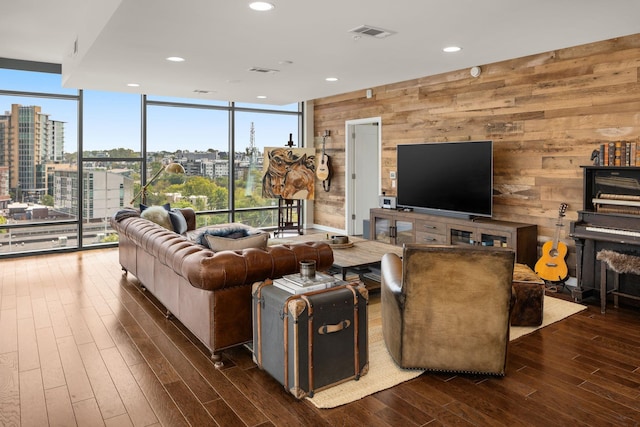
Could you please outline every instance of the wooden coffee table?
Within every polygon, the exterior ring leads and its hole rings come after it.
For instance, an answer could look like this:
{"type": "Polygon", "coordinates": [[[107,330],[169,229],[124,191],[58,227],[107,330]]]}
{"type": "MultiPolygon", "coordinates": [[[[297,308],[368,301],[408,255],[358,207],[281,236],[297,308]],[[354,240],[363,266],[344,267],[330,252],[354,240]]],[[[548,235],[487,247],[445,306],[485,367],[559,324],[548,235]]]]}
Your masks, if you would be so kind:
{"type": "MultiPolygon", "coordinates": [[[[376,267],[379,271],[379,264],[384,253],[394,253],[402,257],[403,248],[382,242],[364,239],[359,237],[349,236],[350,245],[331,245],[333,250],[334,259],[333,268],[341,274],[343,280],[346,280],[349,272],[351,271],[359,274],[368,272],[367,267],[376,267]]],[[[322,233],[317,233],[298,236],[287,239],[292,242],[315,241],[327,241],[327,235],[322,233]]],[[[368,289],[374,289],[380,286],[380,280],[371,279],[365,282],[368,289]]]]}
{"type": "Polygon", "coordinates": [[[394,253],[399,256],[402,256],[403,248],[401,247],[388,244],[376,241],[368,240],[363,240],[355,241],[352,247],[333,250],[334,258],[334,267],[339,269],[344,281],[349,271],[357,271],[365,267],[376,266],[379,268],[379,264],[383,255],[387,253],[394,253]]]}

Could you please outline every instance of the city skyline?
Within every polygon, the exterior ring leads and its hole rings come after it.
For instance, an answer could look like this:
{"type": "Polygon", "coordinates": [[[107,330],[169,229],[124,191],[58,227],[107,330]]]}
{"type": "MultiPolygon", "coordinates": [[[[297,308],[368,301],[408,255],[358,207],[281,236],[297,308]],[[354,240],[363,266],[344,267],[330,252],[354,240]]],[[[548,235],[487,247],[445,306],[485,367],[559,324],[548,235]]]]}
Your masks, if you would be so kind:
{"type": "MultiPolygon", "coordinates": [[[[300,115],[297,104],[278,106],[238,104],[233,108],[226,102],[191,99],[175,99],[147,96],[147,107],[143,113],[143,97],[134,94],[82,91],[83,111],[79,111],[79,91],[61,87],[61,77],[57,74],[0,69],[0,113],[28,110],[25,115],[18,114],[18,122],[9,120],[8,138],[0,141],[10,153],[3,154],[0,175],[0,231],[8,244],[0,248],[3,253],[23,252],[62,247],[88,246],[114,241],[108,219],[112,213],[126,206],[134,206],[133,193],[142,184],[139,179],[141,164],[137,161],[120,163],[100,158],[103,152],[122,149],[147,155],[160,152],[175,153],[179,151],[192,153],[212,150],[227,153],[232,149],[237,153],[246,153],[252,142],[261,155],[267,147],[285,147],[292,134],[294,145],[298,145],[300,115]],[[63,135],[63,155],[52,160],[37,150],[48,145],[47,135],[63,135]],[[92,152],[93,161],[84,160],[82,176],[78,172],[78,165],[69,161],[69,157],[84,158],[79,151],[79,123],[83,123],[83,153],[92,152]],[[20,177],[24,171],[37,182],[25,188],[20,177]],[[142,150],[142,117],[147,118],[146,147],[142,150]],[[39,113],[48,121],[35,120],[29,110],[39,113]],[[110,171],[111,167],[125,165],[131,170],[110,171]],[[7,207],[10,202],[20,202],[21,206],[12,206],[12,212],[7,207]],[[13,103],[25,108],[11,110],[13,103]],[[17,179],[10,187],[8,179],[13,177],[17,179]],[[35,209],[36,203],[48,207],[35,209]],[[57,224],[62,220],[75,223],[57,224]],[[65,124],[61,130],[56,123],[65,124]]],[[[164,203],[169,196],[168,187],[172,188],[172,200],[177,200],[177,190],[199,210],[216,210],[198,217],[201,224],[228,222],[231,217],[261,227],[275,225],[275,202],[260,197],[261,181],[256,175],[263,157],[254,163],[243,159],[237,165],[231,178],[229,164],[185,164],[192,174],[185,175],[182,189],[173,181],[157,180],[149,193],[149,198],[158,197],[157,203],[164,203]]],[[[129,153],[115,153],[109,157],[126,158],[129,153]]],[[[151,164],[146,173],[148,178],[157,165],[151,164]]]]}

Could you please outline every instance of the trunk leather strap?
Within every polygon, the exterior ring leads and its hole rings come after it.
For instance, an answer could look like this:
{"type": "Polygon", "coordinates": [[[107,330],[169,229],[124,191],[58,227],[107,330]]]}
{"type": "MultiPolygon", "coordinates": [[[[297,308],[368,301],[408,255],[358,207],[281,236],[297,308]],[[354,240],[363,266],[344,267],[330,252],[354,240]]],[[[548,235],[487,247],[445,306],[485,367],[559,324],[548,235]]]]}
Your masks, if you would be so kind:
{"type": "Polygon", "coordinates": [[[318,330],[318,332],[320,335],[338,332],[349,327],[351,323],[350,320],[345,320],[333,325],[325,325],[321,326],[318,330]]]}

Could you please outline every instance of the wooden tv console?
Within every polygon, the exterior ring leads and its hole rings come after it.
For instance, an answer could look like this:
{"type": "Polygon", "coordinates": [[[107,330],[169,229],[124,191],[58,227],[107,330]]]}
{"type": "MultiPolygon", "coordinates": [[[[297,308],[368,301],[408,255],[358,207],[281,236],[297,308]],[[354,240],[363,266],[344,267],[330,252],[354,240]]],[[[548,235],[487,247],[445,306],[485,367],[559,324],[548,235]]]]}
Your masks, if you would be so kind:
{"type": "Polygon", "coordinates": [[[525,264],[533,268],[538,258],[537,249],[537,225],[495,220],[487,218],[477,218],[472,220],[398,210],[375,208],[370,210],[370,239],[400,246],[406,243],[446,244],[469,244],[510,248],[515,251],[517,263],[525,264]]]}

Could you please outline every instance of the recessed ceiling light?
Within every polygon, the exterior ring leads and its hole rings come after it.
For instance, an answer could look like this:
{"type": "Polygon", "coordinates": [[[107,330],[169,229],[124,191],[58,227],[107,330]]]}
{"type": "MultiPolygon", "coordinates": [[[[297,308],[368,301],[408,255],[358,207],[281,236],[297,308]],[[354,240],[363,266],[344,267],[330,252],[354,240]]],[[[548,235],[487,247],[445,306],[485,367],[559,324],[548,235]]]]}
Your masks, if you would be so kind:
{"type": "Polygon", "coordinates": [[[176,62],[181,62],[185,61],[185,59],[181,57],[173,56],[165,58],[167,61],[176,62]]]}
{"type": "Polygon", "coordinates": [[[140,85],[136,83],[128,83],[127,86],[132,87],[139,87],[140,85]]]}
{"type": "Polygon", "coordinates": [[[257,1],[258,2],[253,2],[249,4],[249,6],[252,10],[259,11],[268,11],[273,10],[275,6],[272,4],[267,2],[257,1]]]}
{"type": "Polygon", "coordinates": [[[449,46],[444,48],[443,47],[443,51],[449,53],[459,52],[463,48],[456,46],[449,46]]]}
{"type": "Polygon", "coordinates": [[[268,97],[264,95],[258,95],[257,98],[260,99],[265,99],[268,97]]]}
{"type": "Polygon", "coordinates": [[[325,80],[328,82],[334,82],[338,81],[338,78],[334,77],[327,77],[325,80]]]}

